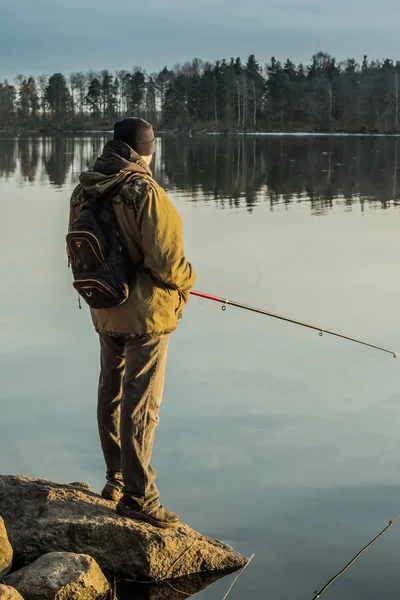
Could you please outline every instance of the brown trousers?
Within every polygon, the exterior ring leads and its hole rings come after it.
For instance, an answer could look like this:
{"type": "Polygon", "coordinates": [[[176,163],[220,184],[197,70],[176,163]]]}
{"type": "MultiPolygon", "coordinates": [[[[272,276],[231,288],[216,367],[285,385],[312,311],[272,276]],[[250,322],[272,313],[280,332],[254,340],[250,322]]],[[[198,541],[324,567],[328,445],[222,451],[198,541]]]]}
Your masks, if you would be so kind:
{"type": "Polygon", "coordinates": [[[98,397],[98,425],[101,443],[106,465],[108,481],[123,481],[125,494],[129,495],[142,507],[148,508],[158,502],[159,493],[155,483],[156,475],[150,464],[154,441],[155,429],[159,421],[158,414],[163,392],[169,335],[164,335],[143,339],[128,335],[120,336],[100,334],[101,360],[101,370],[98,397]]]}

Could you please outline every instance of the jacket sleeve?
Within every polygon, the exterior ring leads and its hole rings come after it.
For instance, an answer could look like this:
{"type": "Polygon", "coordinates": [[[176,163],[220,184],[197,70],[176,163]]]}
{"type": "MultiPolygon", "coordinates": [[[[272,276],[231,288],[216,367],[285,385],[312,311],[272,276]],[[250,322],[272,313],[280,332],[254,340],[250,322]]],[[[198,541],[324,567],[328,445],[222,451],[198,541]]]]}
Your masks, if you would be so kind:
{"type": "Polygon", "coordinates": [[[181,291],[185,297],[195,283],[196,275],[191,265],[185,258],[183,242],[182,221],[172,202],[162,188],[150,186],[147,194],[141,206],[137,216],[140,230],[144,255],[144,264],[151,272],[155,278],[169,287],[181,291]]]}

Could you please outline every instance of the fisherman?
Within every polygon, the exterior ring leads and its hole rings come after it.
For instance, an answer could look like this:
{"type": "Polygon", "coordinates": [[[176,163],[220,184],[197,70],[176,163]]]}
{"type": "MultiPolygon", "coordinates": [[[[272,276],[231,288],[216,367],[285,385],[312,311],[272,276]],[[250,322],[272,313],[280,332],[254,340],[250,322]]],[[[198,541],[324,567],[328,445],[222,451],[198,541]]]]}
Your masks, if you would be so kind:
{"type": "Polygon", "coordinates": [[[71,198],[70,224],[79,216],[85,193],[98,198],[124,182],[112,200],[120,237],[130,266],[135,273],[127,300],[119,306],[105,309],[91,309],[93,324],[99,335],[101,360],[97,414],[100,439],[106,465],[106,483],[102,493],[103,498],[117,502],[116,509],[118,514],[163,528],[176,528],[179,523],[179,516],[161,506],[155,481],[156,475],[150,464],[160,404],[162,399],[168,346],[170,335],[176,328],[195,280],[195,272],[185,257],[183,244],[181,219],[165,191],[153,179],[150,166],[155,149],[154,131],[151,125],[142,119],[131,117],[115,123],[113,140],[107,142],[93,169],[82,173],[71,198]]]}

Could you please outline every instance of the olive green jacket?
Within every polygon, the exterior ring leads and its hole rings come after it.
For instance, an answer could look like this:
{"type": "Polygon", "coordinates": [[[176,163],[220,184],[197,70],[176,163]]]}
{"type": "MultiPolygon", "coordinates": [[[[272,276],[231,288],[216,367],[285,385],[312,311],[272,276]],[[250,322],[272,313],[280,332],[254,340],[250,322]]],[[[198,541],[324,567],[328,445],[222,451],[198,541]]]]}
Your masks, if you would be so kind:
{"type": "Polygon", "coordinates": [[[81,174],[80,183],[73,192],[70,205],[70,223],[79,215],[84,198],[83,189],[94,196],[101,196],[120,183],[126,181],[112,200],[121,238],[133,267],[141,266],[133,279],[128,299],[120,306],[107,309],[91,309],[92,317],[96,331],[146,336],[172,332],[176,329],[178,320],[182,315],[182,310],[189,297],[189,292],[195,281],[195,273],[191,265],[185,258],[182,233],[182,223],[177,211],[164,190],[154,180],[146,162],[124,142],[112,140],[106,144],[102,155],[95,164],[93,170],[81,174]]]}

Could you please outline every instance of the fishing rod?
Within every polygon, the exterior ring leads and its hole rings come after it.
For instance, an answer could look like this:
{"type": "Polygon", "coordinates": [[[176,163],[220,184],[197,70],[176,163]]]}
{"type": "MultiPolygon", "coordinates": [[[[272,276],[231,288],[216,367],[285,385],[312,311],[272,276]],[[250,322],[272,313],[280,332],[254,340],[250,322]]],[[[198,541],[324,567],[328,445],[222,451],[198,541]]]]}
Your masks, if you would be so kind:
{"type": "Polygon", "coordinates": [[[372,540],[363,548],[358,552],[354,558],[338,573],[319,591],[315,591],[315,596],[314,594],[313,600],[317,600],[345,573],[349,570],[358,559],[378,540],[398,521],[400,520],[400,514],[395,519],[391,520],[387,526],[372,540]]]}
{"type": "Polygon", "coordinates": [[[313,325],[273,313],[233,301],[197,291],[192,290],[191,295],[216,302],[222,304],[222,310],[225,311],[228,305],[230,305],[245,310],[294,324],[313,330],[318,331],[320,336],[326,334],[350,341],[362,345],[390,354],[395,358],[400,357],[400,353],[348,336],[313,325]]]}

